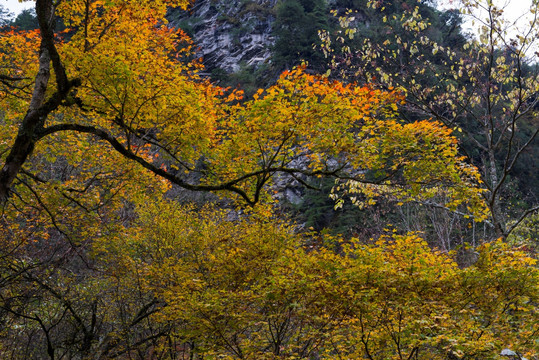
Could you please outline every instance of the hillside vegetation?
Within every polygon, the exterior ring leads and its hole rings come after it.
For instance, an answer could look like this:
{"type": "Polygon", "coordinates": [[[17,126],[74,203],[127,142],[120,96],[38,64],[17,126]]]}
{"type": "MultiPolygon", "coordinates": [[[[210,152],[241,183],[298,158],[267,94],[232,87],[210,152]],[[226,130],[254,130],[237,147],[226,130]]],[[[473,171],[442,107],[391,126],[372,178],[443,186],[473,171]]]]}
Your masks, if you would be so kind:
{"type": "Polygon", "coordinates": [[[537,201],[536,172],[538,79],[536,65],[527,55],[539,37],[533,15],[528,34],[513,39],[503,32],[503,12],[489,2],[464,1],[461,9],[473,15],[479,5],[489,14],[477,39],[462,34],[458,13],[438,11],[427,2],[303,1],[232,2],[172,0],[36,0],[34,9],[13,19],[4,14],[0,48],[0,359],[373,359],[426,360],[539,359],[539,269],[537,265],[537,201]],[[257,18],[266,30],[267,18],[273,18],[267,61],[230,67],[240,72],[205,68],[193,36],[206,20],[182,21],[186,31],[168,24],[176,13],[185,15],[191,5],[213,9],[210,17],[228,25],[213,30],[215,37],[238,49],[221,31],[251,26],[257,18]]]}

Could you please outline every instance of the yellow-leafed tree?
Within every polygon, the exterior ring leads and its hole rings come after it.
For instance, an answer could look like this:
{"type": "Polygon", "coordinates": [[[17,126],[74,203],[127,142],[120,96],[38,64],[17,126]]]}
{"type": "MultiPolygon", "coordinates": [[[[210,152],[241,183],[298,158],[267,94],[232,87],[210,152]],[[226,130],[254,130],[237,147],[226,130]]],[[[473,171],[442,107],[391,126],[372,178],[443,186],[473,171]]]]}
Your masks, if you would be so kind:
{"type": "MultiPolygon", "coordinates": [[[[438,330],[428,341],[415,334],[418,324],[411,324],[400,336],[411,336],[395,345],[395,313],[401,310],[404,317],[426,319],[425,298],[406,292],[405,273],[391,263],[402,247],[409,246],[428,261],[424,270],[426,289],[441,276],[453,276],[454,265],[439,254],[432,255],[411,235],[384,250],[382,245],[367,249],[351,246],[343,255],[320,249],[307,253],[300,245],[308,239],[295,235],[263,205],[239,220],[224,211],[182,207],[164,198],[172,184],[188,190],[227,193],[240,207],[270,201],[269,185],[276,174],[287,174],[304,183],[308,177],[326,176],[343,180],[346,191],[360,193],[358,201],[374,202],[378,196],[389,196],[402,202],[445,195],[448,207],[466,206],[479,218],[486,217],[476,170],[457,156],[457,145],[449,130],[440,124],[423,121],[402,125],[393,116],[403,97],[397,88],[385,91],[332,81],[299,68],[282,74],[275,85],[259,91],[252,100],[244,101],[240,92],[220,88],[199,77],[200,63],[189,60],[193,44],[181,30],[168,29],[165,15],[167,6],[188,7],[187,1],[75,0],[37,0],[35,4],[40,30],[32,32],[5,31],[0,34],[0,203],[0,357],[33,359],[80,358],[179,358],[191,356],[246,358],[369,356],[385,357],[432,349],[443,353],[469,350],[444,342],[438,330]],[[372,256],[377,278],[357,279],[350,275],[372,256]],[[362,315],[369,313],[377,334],[360,333],[362,315]],[[61,16],[67,28],[55,33],[56,16],[61,16]],[[444,259],[438,273],[432,269],[438,258],[444,259]],[[376,318],[385,323],[387,331],[379,329],[376,318]],[[403,304],[393,295],[405,293],[403,304]],[[379,313],[374,304],[392,311],[379,313]]],[[[484,317],[475,304],[460,315],[470,326],[462,333],[455,322],[448,322],[448,331],[466,341],[484,317]]],[[[435,305],[449,313],[462,304],[443,297],[435,305]]],[[[517,293],[524,312],[535,302],[522,291],[517,293]]],[[[471,291],[481,291],[488,282],[472,284],[473,276],[465,279],[471,291]]],[[[517,335],[506,341],[527,348],[517,335]]],[[[500,329],[516,324],[521,318],[512,317],[500,329]]],[[[488,303],[481,309],[499,311],[488,303]]]]}

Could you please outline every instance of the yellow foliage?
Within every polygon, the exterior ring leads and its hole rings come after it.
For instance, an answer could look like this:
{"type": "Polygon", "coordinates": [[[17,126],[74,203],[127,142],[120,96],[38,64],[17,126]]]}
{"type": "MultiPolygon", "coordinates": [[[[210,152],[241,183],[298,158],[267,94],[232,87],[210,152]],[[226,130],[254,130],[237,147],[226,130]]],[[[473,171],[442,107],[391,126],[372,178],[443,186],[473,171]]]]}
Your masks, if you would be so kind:
{"type": "MultiPolygon", "coordinates": [[[[177,339],[190,339],[198,344],[194,352],[207,358],[292,359],[317,357],[322,359],[347,358],[398,359],[446,359],[449,354],[479,359],[496,359],[502,348],[510,346],[529,357],[537,356],[538,348],[533,338],[538,329],[537,299],[539,274],[534,259],[500,242],[481,247],[479,263],[469,268],[459,269],[449,255],[431,250],[418,234],[394,235],[381,238],[375,244],[365,245],[354,239],[345,246],[341,254],[322,248],[303,247],[313,239],[292,234],[290,227],[267,216],[255,213],[235,219],[235,213],[210,208],[198,209],[170,203],[146,205],[140,209],[141,216],[120,247],[107,255],[107,259],[129,259],[137,266],[126,270],[126,277],[135,270],[143,277],[144,289],[163,299],[167,306],[152,318],[157,323],[175,323],[177,339]]],[[[114,249],[114,242],[104,247],[114,249]]]]}
{"type": "MultiPolygon", "coordinates": [[[[478,172],[457,156],[455,140],[448,128],[426,120],[404,125],[395,120],[395,112],[404,99],[399,90],[386,91],[328,80],[299,68],[283,73],[275,85],[257,92],[252,100],[241,102],[242,92],[225,90],[199,78],[200,63],[185,60],[193,45],[183,32],[169,29],[163,19],[167,6],[186,6],[188,1],[68,0],[60,2],[57,10],[70,28],[54,40],[68,79],[77,79],[65,95],[51,79],[45,85],[45,99],[35,106],[43,112],[30,137],[30,145],[2,209],[0,221],[0,305],[11,322],[0,331],[1,339],[18,339],[37,328],[48,336],[61,327],[56,352],[70,340],[73,349],[89,346],[72,357],[87,358],[95,347],[111,355],[131,357],[131,349],[148,345],[142,356],[153,356],[190,351],[209,359],[388,358],[442,358],[450,352],[489,356],[509,342],[532,353],[528,338],[536,331],[537,273],[533,259],[498,244],[483,248],[478,266],[461,271],[446,254],[430,251],[418,234],[385,237],[372,246],[353,240],[340,254],[316,245],[317,236],[340,245],[343,239],[327,235],[299,235],[264,204],[248,211],[227,211],[209,207],[181,206],[163,197],[173,183],[190,190],[233,192],[251,205],[268,199],[267,186],[276,173],[312,176],[329,176],[349,180],[342,189],[371,205],[380,194],[403,201],[426,201],[443,193],[451,209],[465,203],[480,219],[485,210],[477,188],[478,172]],[[506,264],[487,271],[487,264],[506,264]],[[61,97],[58,106],[44,106],[61,97]]],[[[0,88],[1,119],[0,158],[5,166],[17,135],[23,135],[32,97],[32,80],[38,71],[39,32],[8,32],[0,35],[1,75],[17,79],[0,88]]]]}

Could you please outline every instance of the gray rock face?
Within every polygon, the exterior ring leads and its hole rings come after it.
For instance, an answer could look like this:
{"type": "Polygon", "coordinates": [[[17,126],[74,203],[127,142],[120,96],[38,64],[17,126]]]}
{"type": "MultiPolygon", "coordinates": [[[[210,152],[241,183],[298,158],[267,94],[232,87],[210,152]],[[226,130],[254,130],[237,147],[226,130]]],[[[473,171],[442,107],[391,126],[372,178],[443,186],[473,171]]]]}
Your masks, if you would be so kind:
{"type": "Polygon", "coordinates": [[[178,27],[183,29],[192,36],[195,43],[199,48],[197,55],[203,58],[203,63],[209,71],[219,67],[228,73],[238,71],[241,65],[258,66],[268,60],[271,54],[270,49],[274,42],[272,34],[272,25],[275,20],[274,10],[277,0],[197,0],[189,11],[182,11],[178,9],[169,10],[168,18],[172,27],[178,27]]]}
{"type": "Polygon", "coordinates": [[[509,349],[503,349],[500,354],[502,356],[517,356],[519,355],[515,352],[509,349]]]}
{"type": "Polygon", "coordinates": [[[528,360],[527,358],[523,357],[522,357],[517,353],[507,348],[501,351],[500,355],[503,356],[510,357],[508,358],[519,360],[528,360]]]}

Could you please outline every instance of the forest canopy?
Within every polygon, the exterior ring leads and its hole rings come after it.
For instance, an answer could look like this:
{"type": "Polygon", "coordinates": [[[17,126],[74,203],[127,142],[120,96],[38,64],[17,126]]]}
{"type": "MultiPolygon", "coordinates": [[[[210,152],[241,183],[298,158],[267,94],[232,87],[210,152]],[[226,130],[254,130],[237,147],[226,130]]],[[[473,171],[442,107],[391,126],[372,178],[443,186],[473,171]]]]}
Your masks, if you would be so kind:
{"type": "MultiPolygon", "coordinates": [[[[419,206],[460,215],[472,224],[490,221],[496,230],[496,184],[460,153],[456,128],[441,118],[426,116],[403,121],[401,115],[414,103],[409,89],[384,77],[371,77],[364,67],[365,82],[314,74],[305,64],[285,70],[273,84],[245,99],[241,90],[221,87],[202,77],[200,62],[191,58],[195,46],[183,30],[167,27],[166,7],[188,8],[188,1],[80,0],[36,0],[35,6],[39,29],[5,28],[0,34],[0,325],[0,356],[17,359],[324,359],[347,358],[390,359],[499,359],[503,350],[531,359],[537,358],[539,273],[530,242],[510,244],[504,228],[498,240],[471,247],[431,249],[424,234],[388,224],[376,238],[333,234],[292,223],[275,197],[282,179],[289,178],[314,191],[316,182],[334,181],[333,197],[341,207],[350,199],[355,207],[366,208],[388,202],[396,207],[419,206]],[[203,200],[195,193],[216,194],[203,200]],[[186,201],[178,192],[198,201],[186,201]]],[[[303,6],[306,16],[321,16],[322,6],[303,6]]],[[[337,48],[351,58],[359,53],[337,48]]]]}

